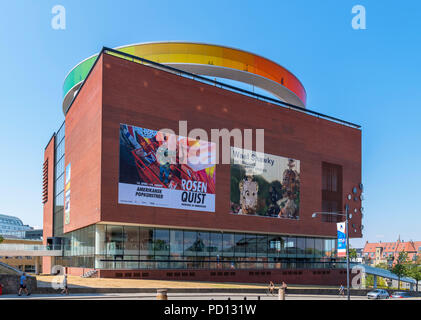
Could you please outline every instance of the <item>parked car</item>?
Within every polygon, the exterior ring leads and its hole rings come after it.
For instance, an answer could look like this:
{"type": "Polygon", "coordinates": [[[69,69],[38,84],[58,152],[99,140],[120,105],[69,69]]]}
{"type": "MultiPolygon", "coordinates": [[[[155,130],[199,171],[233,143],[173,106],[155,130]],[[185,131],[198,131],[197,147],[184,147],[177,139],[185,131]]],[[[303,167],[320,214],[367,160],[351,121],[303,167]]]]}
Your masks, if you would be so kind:
{"type": "Polygon", "coordinates": [[[407,298],[411,297],[410,293],[408,292],[400,291],[396,291],[398,292],[393,292],[391,296],[389,297],[394,298],[407,298]]]}
{"type": "Polygon", "coordinates": [[[382,289],[376,289],[367,293],[367,298],[370,299],[387,299],[389,298],[389,294],[386,290],[382,289]]]}

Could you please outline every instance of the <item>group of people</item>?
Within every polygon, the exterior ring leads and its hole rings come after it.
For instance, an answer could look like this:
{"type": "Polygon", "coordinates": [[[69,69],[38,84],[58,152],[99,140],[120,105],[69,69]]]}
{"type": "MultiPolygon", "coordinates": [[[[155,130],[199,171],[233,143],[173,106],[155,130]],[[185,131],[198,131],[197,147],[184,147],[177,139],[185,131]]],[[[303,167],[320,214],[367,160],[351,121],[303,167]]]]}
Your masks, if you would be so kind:
{"type": "MultiPolygon", "coordinates": [[[[269,291],[271,295],[272,293],[272,296],[275,292],[276,287],[275,286],[273,282],[271,280],[269,283],[269,291]]],[[[283,280],[280,288],[281,289],[285,290],[285,294],[287,290],[287,285],[283,280]]]]}
{"type": "MultiPolygon", "coordinates": [[[[19,283],[19,287],[18,296],[21,296],[23,291],[25,292],[28,297],[31,293],[28,291],[27,284],[27,276],[25,272],[24,271],[20,277],[19,283]]],[[[65,294],[68,295],[69,293],[68,289],[67,274],[64,274],[62,281],[62,289],[61,294],[65,294]]]]}

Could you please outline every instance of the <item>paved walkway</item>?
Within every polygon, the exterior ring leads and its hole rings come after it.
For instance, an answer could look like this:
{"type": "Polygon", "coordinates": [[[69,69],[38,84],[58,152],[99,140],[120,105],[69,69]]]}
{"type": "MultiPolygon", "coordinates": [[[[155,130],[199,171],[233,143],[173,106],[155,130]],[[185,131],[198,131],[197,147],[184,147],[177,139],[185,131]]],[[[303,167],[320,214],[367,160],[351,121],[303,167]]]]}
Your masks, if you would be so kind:
{"type": "MultiPolygon", "coordinates": [[[[82,300],[102,300],[106,299],[119,300],[123,299],[126,300],[156,300],[156,294],[144,293],[128,294],[130,293],[122,293],[120,294],[72,294],[68,295],[52,294],[36,294],[28,296],[6,295],[0,296],[0,300],[22,299],[23,300],[36,300],[40,299],[45,300],[75,300],[73,299],[82,300]]],[[[181,293],[168,293],[168,300],[229,300],[244,300],[244,296],[248,300],[258,300],[260,296],[260,300],[278,300],[278,295],[241,294],[234,293],[230,294],[223,293],[221,294],[215,293],[204,293],[199,295],[195,294],[181,293]]],[[[345,298],[336,296],[326,296],[304,295],[287,295],[287,300],[311,300],[315,299],[320,300],[345,300],[345,298]]],[[[366,297],[353,297],[352,300],[366,300],[366,297]]]]}
{"type": "MultiPolygon", "coordinates": [[[[266,289],[268,284],[261,283],[257,284],[249,283],[227,283],[209,282],[187,281],[171,281],[157,280],[135,279],[96,278],[83,278],[79,276],[68,276],[68,283],[69,287],[113,288],[192,288],[243,288],[266,289]]],[[[38,283],[38,287],[51,287],[52,282],[63,279],[61,276],[41,275],[36,276],[38,283]]],[[[322,288],[333,288],[337,289],[337,287],[302,285],[296,285],[288,284],[289,288],[317,289],[322,288]]],[[[277,282],[275,286],[280,286],[277,282]]]]}
{"type": "MultiPolygon", "coordinates": [[[[74,295],[46,294],[36,294],[28,296],[6,295],[0,296],[0,300],[82,300],[156,300],[156,294],[141,293],[131,294],[123,293],[121,294],[78,294],[74,295]]],[[[237,301],[242,300],[252,301],[260,300],[258,298],[259,296],[261,300],[269,300],[278,301],[278,296],[250,294],[228,294],[208,293],[201,294],[171,293],[167,295],[169,300],[228,300],[228,299],[237,301]]],[[[333,295],[294,295],[290,294],[286,296],[286,300],[341,300],[346,301],[346,297],[342,297],[333,295]]],[[[350,300],[367,300],[366,296],[353,296],[350,300]]],[[[421,300],[421,298],[408,298],[404,300],[421,300]]],[[[401,300],[403,299],[388,299],[388,301],[401,300]]]]}

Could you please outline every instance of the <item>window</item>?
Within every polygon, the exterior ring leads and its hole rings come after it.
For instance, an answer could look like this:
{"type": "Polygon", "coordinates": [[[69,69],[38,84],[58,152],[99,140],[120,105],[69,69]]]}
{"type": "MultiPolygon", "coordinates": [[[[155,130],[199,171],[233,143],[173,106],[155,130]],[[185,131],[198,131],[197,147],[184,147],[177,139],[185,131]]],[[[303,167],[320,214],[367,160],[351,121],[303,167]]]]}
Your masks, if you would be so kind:
{"type": "Polygon", "coordinates": [[[304,257],[306,252],[306,238],[301,237],[297,237],[296,242],[296,252],[298,257],[304,257]]]}
{"type": "Polygon", "coordinates": [[[223,250],[224,256],[234,256],[235,242],[235,238],[234,234],[228,233],[224,233],[223,236],[223,250]]]}
{"type": "Polygon", "coordinates": [[[124,239],[123,231],[123,227],[119,226],[107,226],[106,233],[106,242],[107,254],[110,255],[123,255],[124,239]]]}
{"type": "Polygon", "coordinates": [[[154,239],[154,249],[155,255],[169,255],[170,243],[169,234],[169,230],[167,229],[157,229],[155,230],[154,239]]]}
{"type": "Polygon", "coordinates": [[[154,229],[152,228],[147,228],[141,227],[139,231],[139,241],[140,247],[139,254],[142,255],[152,255],[154,254],[154,250],[153,246],[154,242],[154,229]]]}
{"type": "Polygon", "coordinates": [[[245,257],[245,251],[247,242],[244,234],[240,233],[236,233],[234,236],[235,246],[235,256],[238,257],[245,257]]]}
{"type": "Polygon", "coordinates": [[[197,256],[209,256],[209,250],[208,250],[211,245],[210,238],[210,234],[207,232],[198,231],[197,233],[196,248],[196,252],[197,256]]]}
{"type": "Polygon", "coordinates": [[[171,244],[170,248],[170,252],[171,256],[175,257],[179,257],[183,255],[183,231],[181,230],[170,230],[170,244],[171,244]]]}
{"type": "Polygon", "coordinates": [[[340,166],[335,165],[326,163],[323,163],[322,168],[322,190],[324,191],[337,192],[339,191],[339,183],[341,179],[340,178],[341,173],[340,166]]]}
{"type": "Polygon", "coordinates": [[[286,255],[286,251],[287,237],[269,235],[268,238],[268,256],[271,257],[279,257],[282,255],[286,255]]]}
{"type": "MultiPolygon", "coordinates": [[[[322,212],[338,212],[342,211],[342,167],[338,165],[322,162],[322,212]]],[[[322,222],[335,222],[341,221],[341,216],[336,215],[322,214],[322,222]]]]}
{"type": "Polygon", "coordinates": [[[184,256],[196,256],[196,247],[198,243],[197,242],[197,232],[193,231],[184,231],[184,256]]]}
{"type": "Polygon", "coordinates": [[[209,251],[211,256],[213,256],[222,255],[223,247],[223,243],[222,238],[223,234],[221,233],[211,232],[209,233],[210,239],[210,244],[208,250],[209,251]]]}
{"type": "Polygon", "coordinates": [[[139,240],[139,227],[125,226],[124,229],[124,255],[138,255],[139,253],[139,249],[140,245],[139,240]]]}
{"type": "Polygon", "coordinates": [[[268,236],[264,235],[257,235],[256,238],[256,253],[258,257],[267,257],[268,251],[268,236]]]}
{"type": "Polygon", "coordinates": [[[293,237],[288,237],[286,243],[286,252],[287,250],[288,257],[294,257],[296,256],[297,246],[297,238],[293,237]]]}

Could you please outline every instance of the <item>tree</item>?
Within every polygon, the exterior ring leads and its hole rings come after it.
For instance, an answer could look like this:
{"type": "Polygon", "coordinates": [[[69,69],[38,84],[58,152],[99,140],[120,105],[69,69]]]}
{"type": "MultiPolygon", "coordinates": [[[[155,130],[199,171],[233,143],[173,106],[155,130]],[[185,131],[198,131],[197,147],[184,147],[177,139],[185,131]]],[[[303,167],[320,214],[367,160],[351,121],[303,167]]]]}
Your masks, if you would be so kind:
{"type": "Polygon", "coordinates": [[[379,268],[387,270],[390,270],[389,265],[386,263],[383,262],[378,264],[377,263],[376,267],[379,268]]]}
{"type": "Polygon", "coordinates": [[[355,261],[357,258],[357,252],[355,248],[350,248],[349,251],[349,257],[351,261],[355,261]]]}
{"type": "Polygon", "coordinates": [[[395,260],[396,264],[392,267],[391,272],[397,275],[398,277],[398,290],[400,290],[400,278],[404,276],[408,275],[408,253],[404,251],[402,251],[395,260]]]}
{"type": "Polygon", "coordinates": [[[2,243],[4,239],[0,234],[0,243],[2,243]]]}
{"type": "Polygon", "coordinates": [[[416,292],[418,292],[418,283],[421,279],[421,265],[415,264],[408,266],[408,275],[413,278],[417,281],[416,284],[416,292]]]}

